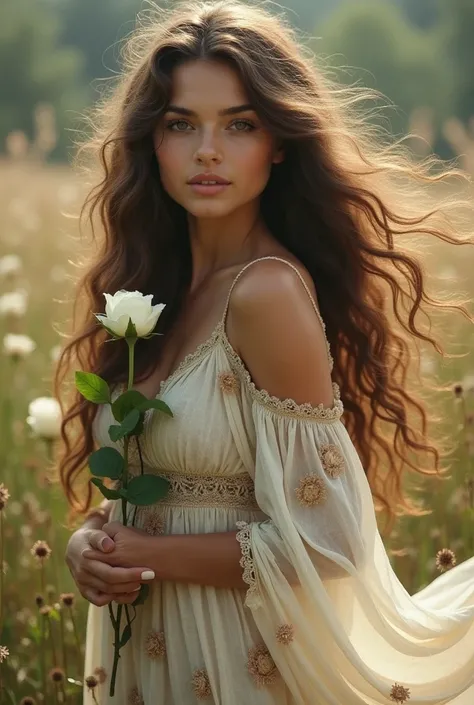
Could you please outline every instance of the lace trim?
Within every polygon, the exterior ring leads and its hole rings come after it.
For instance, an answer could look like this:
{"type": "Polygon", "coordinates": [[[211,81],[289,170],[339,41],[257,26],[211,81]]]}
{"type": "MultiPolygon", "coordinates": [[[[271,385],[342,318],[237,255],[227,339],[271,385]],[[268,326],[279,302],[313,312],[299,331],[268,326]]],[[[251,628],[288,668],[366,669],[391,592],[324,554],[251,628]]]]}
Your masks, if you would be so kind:
{"type": "Polygon", "coordinates": [[[251,526],[248,522],[242,521],[237,521],[236,525],[239,530],[235,536],[240,545],[242,556],[239,563],[243,570],[243,579],[249,586],[246,595],[244,604],[251,609],[255,609],[261,605],[261,599],[258,592],[257,585],[256,573],[251,550],[251,526]]]}
{"type": "Polygon", "coordinates": [[[225,333],[224,327],[222,325],[221,338],[224,346],[233,363],[238,374],[244,381],[249,390],[252,397],[267,408],[273,411],[277,411],[292,417],[296,417],[306,419],[313,419],[322,422],[333,422],[339,420],[343,414],[344,408],[340,396],[340,389],[338,383],[332,382],[332,386],[334,397],[334,402],[332,407],[325,407],[322,403],[315,407],[308,402],[300,404],[290,398],[284,400],[272,395],[265,389],[258,389],[252,379],[248,370],[240,357],[233,348],[225,333]]]}
{"type": "MultiPolygon", "coordinates": [[[[167,479],[170,483],[169,491],[164,498],[144,508],[146,512],[154,511],[152,507],[163,506],[208,507],[212,506],[230,508],[260,510],[255,497],[253,480],[247,473],[233,476],[219,476],[189,475],[147,467],[147,471],[167,479]]],[[[140,468],[136,466],[130,466],[129,472],[130,476],[140,475],[140,468]]]]}

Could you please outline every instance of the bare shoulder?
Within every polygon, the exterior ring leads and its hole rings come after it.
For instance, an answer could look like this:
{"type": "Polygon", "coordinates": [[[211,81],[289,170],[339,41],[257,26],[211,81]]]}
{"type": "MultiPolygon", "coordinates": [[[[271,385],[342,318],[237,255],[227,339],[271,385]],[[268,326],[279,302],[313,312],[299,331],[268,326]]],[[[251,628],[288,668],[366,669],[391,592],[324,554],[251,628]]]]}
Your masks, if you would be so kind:
{"type": "MultiPolygon", "coordinates": [[[[236,283],[230,303],[229,314],[232,319],[232,330],[239,353],[247,367],[256,386],[281,399],[291,398],[298,403],[322,404],[330,407],[333,402],[333,392],[326,339],[321,322],[306,289],[297,273],[284,262],[273,259],[257,262],[247,268],[236,283]]],[[[317,306],[316,287],[307,270],[300,263],[291,261],[301,275],[317,306]]]]}
{"type": "Polygon", "coordinates": [[[289,264],[296,268],[303,279],[317,305],[318,301],[315,284],[309,272],[303,264],[293,256],[277,254],[278,259],[264,259],[256,262],[247,268],[241,275],[234,288],[232,299],[233,309],[245,304],[246,300],[252,299],[256,296],[263,296],[274,293],[278,289],[290,287],[300,288],[303,292],[301,281],[293,268],[289,264]]]}

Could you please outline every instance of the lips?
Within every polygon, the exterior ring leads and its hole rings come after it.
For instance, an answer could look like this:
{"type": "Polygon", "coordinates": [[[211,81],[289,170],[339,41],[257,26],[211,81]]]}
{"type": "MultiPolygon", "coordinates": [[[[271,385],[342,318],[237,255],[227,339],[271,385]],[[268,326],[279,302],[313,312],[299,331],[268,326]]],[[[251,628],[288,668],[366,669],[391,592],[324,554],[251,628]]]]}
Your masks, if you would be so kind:
{"type": "Polygon", "coordinates": [[[210,173],[202,173],[194,176],[188,182],[189,184],[228,185],[231,183],[226,179],[216,174],[210,173]]]}

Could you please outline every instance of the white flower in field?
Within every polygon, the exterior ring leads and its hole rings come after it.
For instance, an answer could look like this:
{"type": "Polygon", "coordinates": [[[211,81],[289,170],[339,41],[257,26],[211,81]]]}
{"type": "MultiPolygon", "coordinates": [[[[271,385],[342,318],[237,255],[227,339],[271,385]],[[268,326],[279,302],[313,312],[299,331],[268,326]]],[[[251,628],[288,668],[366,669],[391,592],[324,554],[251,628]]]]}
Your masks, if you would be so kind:
{"type": "Polygon", "coordinates": [[[4,336],[3,345],[5,354],[17,358],[24,358],[33,352],[36,348],[36,343],[27,335],[9,333],[4,336]]]}
{"type": "Polygon", "coordinates": [[[51,348],[50,353],[50,357],[53,363],[57,361],[59,357],[61,351],[61,347],[60,345],[56,345],[51,348]]]}
{"type": "Polygon", "coordinates": [[[153,294],[145,295],[138,291],[131,292],[124,290],[118,290],[113,296],[107,293],[103,293],[106,300],[105,315],[101,314],[95,314],[102,325],[119,337],[124,337],[130,320],[135,325],[137,337],[145,337],[149,335],[155,327],[159,317],[165,306],[165,304],[152,305],[153,294]]]}
{"type": "Polygon", "coordinates": [[[18,255],[14,254],[9,254],[0,258],[0,277],[9,277],[13,276],[17,274],[21,271],[22,267],[22,260],[18,255]]]}
{"type": "Polygon", "coordinates": [[[13,316],[20,317],[25,315],[27,308],[27,304],[28,298],[26,290],[19,290],[17,291],[8,292],[0,296],[0,316],[13,316]]]}
{"type": "Polygon", "coordinates": [[[465,376],[462,381],[462,385],[465,392],[470,393],[474,393],[474,375],[470,374],[465,376]]]}
{"type": "Polygon", "coordinates": [[[55,398],[49,397],[38,397],[29,404],[27,422],[35,435],[47,439],[54,439],[59,437],[62,417],[61,411],[59,403],[55,398]]]}

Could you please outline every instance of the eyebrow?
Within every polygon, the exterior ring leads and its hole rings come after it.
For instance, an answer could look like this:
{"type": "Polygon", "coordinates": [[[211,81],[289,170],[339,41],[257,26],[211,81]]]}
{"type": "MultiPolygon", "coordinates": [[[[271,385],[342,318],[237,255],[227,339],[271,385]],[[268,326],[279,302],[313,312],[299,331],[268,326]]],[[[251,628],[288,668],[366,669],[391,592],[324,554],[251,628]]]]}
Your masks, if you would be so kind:
{"type": "MultiPolygon", "coordinates": [[[[253,106],[250,104],[241,104],[243,105],[234,106],[220,110],[218,113],[219,116],[223,116],[236,114],[247,111],[254,110],[253,106]]],[[[174,105],[169,105],[166,112],[172,112],[188,116],[196,117],[197,113],[189,109],[180,106],[174,105]]]]}

